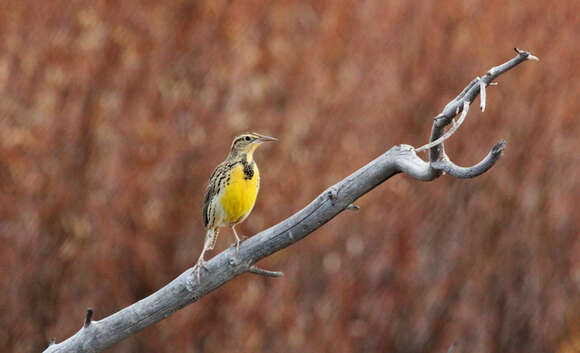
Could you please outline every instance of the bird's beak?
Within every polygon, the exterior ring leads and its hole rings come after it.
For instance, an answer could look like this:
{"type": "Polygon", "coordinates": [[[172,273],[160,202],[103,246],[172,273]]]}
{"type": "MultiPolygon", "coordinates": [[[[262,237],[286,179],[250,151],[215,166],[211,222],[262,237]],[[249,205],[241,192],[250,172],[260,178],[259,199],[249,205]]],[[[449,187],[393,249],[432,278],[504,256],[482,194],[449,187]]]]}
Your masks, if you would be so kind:
{"type": "Polygon", "coordinates": [[[278,141],[278,139],[273,137],[265,136],[266,135],[254,134],[258,136],[258,140],[257,138],[256,142],[260,142],[260,143],[264,142],[273,141],[278,141]]]}

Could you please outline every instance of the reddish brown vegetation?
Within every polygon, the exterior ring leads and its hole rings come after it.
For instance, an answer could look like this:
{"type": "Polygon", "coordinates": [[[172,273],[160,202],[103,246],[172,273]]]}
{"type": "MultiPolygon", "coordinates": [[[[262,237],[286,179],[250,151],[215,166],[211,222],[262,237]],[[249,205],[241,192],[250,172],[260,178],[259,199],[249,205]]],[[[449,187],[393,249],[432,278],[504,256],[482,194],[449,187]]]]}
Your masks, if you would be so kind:
{"type": "MultiPolygon", "coordinates": [[[[250,235],[290,215],[323,190],[396,143],[420,145],[427,141],[432,117],[474,76],[512,57],[514,45],[540,56],[541,63],[526,63],[501,77],[499,87],[489,87],[486,113],[472,109],[467,121],[448,144],[449,153],[465,165],[478,160],[502,136],[508,141],[505,155],[495,168],[475,180],[460,181],[446,176],[427,184],[399,175],[360,200],[361,211],[343,214],[305,240],[263,262],[264,267],[285,271],[283,279],[266,279],[246,274],[168,319],[112,348],[112,352],[441,352],[458,340],[457,352],[569,352],[580,349],[579,309],[580,257],[578,199],[580,195],[578,41],[578,2],[527,2],[521,6],[501,1],[348,2],[344,1],[290,2],[236,1],[115,2],[23,1],[6,0],[0,3],[0,309],[0,345],[4,351],[32,352],[42,350],[50,338],[65,339],[81,326],[86,307],[95,307],[97,320],[155,291],[195,262],[202,245],[201,197],[212,168],[224,158],[233,135],[249,129],[279,137],[281,141],[257,152],[264,182],[255,211],[238,231],[250,235]]],[[[234,239],[225,229],[216,249],[223,249],[234,239]]]]}

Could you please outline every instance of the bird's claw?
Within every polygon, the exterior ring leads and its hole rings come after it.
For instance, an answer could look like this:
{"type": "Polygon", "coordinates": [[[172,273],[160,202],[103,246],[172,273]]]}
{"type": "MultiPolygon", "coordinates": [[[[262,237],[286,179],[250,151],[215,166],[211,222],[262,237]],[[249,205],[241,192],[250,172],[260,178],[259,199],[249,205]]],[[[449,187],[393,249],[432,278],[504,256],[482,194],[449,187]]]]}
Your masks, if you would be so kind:
{"type": "Polygon", "coordinates": [[[236,253],[236,255],[239,255],[239,249],[241,241],[240,241],[236,239],[236,241],[231,244],[230,247],[235,247],[236,253]]]}
{"type": "Polygon", "coordinates": [[[236,238],[236,241],[231,244],[230,247],[235,247],[236,249],[236,255],[239,255],[239,249],[241,242],[247,239],[249,237],[241,235],[243,236],[240,236],[240,239],[236,238]]]}
{"type": "Polygon", "coordinates": [[[206,272],[209,272],[209,270],[204,260],[200,259],[195,266],[192,274],[195,274],[197,278],[197,282],[200,283],[201,275],[201,271],[202,267],[206,272]]]}

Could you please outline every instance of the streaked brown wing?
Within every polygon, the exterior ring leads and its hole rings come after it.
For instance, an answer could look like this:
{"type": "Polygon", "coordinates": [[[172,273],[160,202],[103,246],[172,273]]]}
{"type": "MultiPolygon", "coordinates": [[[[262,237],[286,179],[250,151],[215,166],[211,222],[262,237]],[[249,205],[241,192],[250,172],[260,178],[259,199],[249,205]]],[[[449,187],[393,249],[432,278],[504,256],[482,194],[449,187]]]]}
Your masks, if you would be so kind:
{"type": "Polygon", "coordinates": [[[203,215],[204,226],[207,228],[209,223],[210,216],[208,210],[210,202],[212,198],[216,193],[216,176],[223,167],[223,163],[215,168],[212,173],[207,184],[204,196],[203,215]]]}

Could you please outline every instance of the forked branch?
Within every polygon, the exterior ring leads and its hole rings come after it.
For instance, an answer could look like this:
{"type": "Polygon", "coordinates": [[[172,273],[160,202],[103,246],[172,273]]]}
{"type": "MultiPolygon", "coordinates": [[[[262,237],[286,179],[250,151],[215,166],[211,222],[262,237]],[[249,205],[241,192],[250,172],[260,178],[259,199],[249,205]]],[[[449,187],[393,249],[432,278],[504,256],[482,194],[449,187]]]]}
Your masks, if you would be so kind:
{"type": "MultiPolygon", "coordinates": [[[[538,59],[528,52],[516,50],[518,55],[504,64],[492,68],[481,78],[476,78],[435,117],[430,138],[431,144],[427,145],[430,150],[429,163],[418,157],[414,148],[408,145],[395,146],[319,195],[307,206],[290,217],[242,242],[238,253],[231,247],[207,261],[208,270],[198,283],[190,268],[164,287],[147,297],[101,320],[92,321],[92,310],[88,311],[83,327],[75,335],[60,343],[50,345],[44,352],[95,352],[100,351],[149,326],[167,317],[176,311],[194,302],[237,276],[247,272],[278,277],[280,273],[258,269],[253,265],[264,258],[291,245],[314,231],[346,209],[357,210],[353,202],[395,174],[404,173],[422,181],[429,181],[438,177],[444,172],[459,178],[470,178],[480,175],[493,166],[500,156],[506,143],[502,140],[494,146],[491,151],[480,163],[468,168],[458,167],[446,156],[443,142],[461,125],[445,136],[444,129],[460,111],[465,119],[469,105],[496,77],[527,60],[538,59]]],[[[482,111],[486,105],[482,103],[482,111]]]]}

